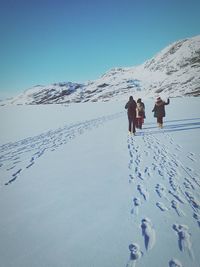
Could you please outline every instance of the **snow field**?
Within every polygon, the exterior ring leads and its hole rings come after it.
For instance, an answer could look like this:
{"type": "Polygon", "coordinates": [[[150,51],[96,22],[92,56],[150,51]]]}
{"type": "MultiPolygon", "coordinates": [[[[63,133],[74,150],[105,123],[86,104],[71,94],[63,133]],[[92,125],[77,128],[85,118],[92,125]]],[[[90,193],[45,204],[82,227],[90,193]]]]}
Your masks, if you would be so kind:
{"type": "MultiPolygon", "coordinates": [[[[15,107],[15,115],[22,114],[20,128],[15,133],[9,124],[10,134],[1,137],[0,158],[1,185],[0,200],[0,256],[2,264],[7,267],[18,266],[65,266],[69,267],[86,266],[96,267],[131,266],[142,267],[169,266],[198,267],[200,260],[199,252],[200,203],[199,132],[200,121],[199,110],[199,100],[195,98],[179,98],[171,100],[171,104],[165,108],[167,116],[162,130],[156,128],[156,123],[151,112],[154,103],[152,99],[144,99],[147,117],[143,129],[137,131],[136,137],[127,134],[127,119],[123,101],[118,102],[74,105],[62,108],[57,106],[37,107],[37,111],[32,107],[15,107]],[[37,123],[33,120],[29,122],[30,130],[26,129],[27,121],[23,116],[34,118],[36,113],[41,120],[37,123]],[[49,123],[45,118],[53,118],[49,123]],[[24,138],[26,131],[30,134],[24,138]],[[57,121],[55,114],[59,114],[57,121]],[[32,129],[35,134],[30,135],[32,129]]],[[[11,110],[2,108],[0,114],[7,114],[11,114],[11,110]]]]}

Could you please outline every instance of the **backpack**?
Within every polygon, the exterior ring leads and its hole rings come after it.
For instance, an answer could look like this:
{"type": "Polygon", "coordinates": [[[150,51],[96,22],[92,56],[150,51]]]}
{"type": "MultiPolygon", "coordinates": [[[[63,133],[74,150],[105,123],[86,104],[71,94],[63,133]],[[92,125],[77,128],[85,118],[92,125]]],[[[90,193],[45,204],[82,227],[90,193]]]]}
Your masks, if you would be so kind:
{"type": "Polygon", "coordinates": [[[144,105],[140,103],[137,103],[137,107],[138,113],[139,116],[143,116],[144,114],[144,105]]]}

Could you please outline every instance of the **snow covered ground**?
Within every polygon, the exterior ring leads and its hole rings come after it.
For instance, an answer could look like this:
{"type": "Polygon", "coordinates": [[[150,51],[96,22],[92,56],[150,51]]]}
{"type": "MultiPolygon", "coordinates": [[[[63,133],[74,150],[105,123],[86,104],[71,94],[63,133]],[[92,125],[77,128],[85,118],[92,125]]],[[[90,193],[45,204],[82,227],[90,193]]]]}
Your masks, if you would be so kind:
{"type": "Polygon", "coordinates": [[[5,267],[116,267],[165,267],[200,267],[200,144],[199,140],[200,120],[199,98],[174,98],[166,108],[166,116],[163,129],[157,129],[155,120],[151,111],[154,104],[153,99],[145,99],[147,117],[143,129],[138,131],[136,136],[128,136],[126,111],[124,110],[125,100],[116,102],[75,104],[68,106],[53,105],[37,106],[8,106],[0,107],[1,135],[0,142],[0,266],[5,267]]]}

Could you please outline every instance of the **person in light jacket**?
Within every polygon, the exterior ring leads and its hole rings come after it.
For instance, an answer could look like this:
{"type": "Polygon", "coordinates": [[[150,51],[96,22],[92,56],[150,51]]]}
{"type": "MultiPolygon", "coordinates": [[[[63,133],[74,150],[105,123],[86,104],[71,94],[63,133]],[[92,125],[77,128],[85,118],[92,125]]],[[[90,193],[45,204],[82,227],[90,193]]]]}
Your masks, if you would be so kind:
{"type": "Polygon", "coordinates": [[[142,129],[142,124],[144,123],[145,113],[145,106],[143,102],[142,102],[140,97],[137,101],[136,114],[136,128],[142,129]]]}
{"type": "Polygon", "coordinates": [[[152,111],[153,113],[154,111],[154,117],[158,118],[157,119],[157,123],[159,128],[163,128],[163,116],[164,118],[166,114],[165,113],[165,105],[168,105],[170,102],[168,97],[167,102],[163,101],[160,97],[157,97],[154,107],[152,111]]]}

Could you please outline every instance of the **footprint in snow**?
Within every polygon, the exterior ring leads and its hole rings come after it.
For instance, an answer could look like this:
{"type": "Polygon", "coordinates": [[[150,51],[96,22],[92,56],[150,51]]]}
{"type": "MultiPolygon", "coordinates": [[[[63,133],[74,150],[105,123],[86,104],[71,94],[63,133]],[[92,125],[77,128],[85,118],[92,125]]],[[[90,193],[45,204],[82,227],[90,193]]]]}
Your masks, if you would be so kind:
{"type": "Polygon", "coordinates": [[[137,177],[142,180],[144,180],[142,176],[141,172],[138,171],[137,173],[137,177]]]}
{"type": "MultiPolygon", "coordinates": [[[[160,177],[161,175],[163,178],[164,174],[163,171],[160,169],[158,169],[158,173],[160,177]]],[[[160,165],[162,169],[164,168],[160,165]]]]}
{"type": "Polygon", "coordinates": [[[134,267],[136,266],[136,262],[143,256],[143,252],[140,249],[139,245],[135,243],[133,243],[129,245],[130,255],[129,261],[128,262],[126,266],[127,267],[134,267]]]}
{"type": "Polygon", "coordinates": [[[198,210],[199,212],[200,208],[200,202],[195,198],[191,192],[187,191],[185,193],[188,200],[194,210],[197,211],[198,210]]]}
{"type": "Polygon", "coordinates": [[[133,160],[131,159],[129,163],[128,168],[131,169],[133,164],[133,160]]]}
{"type": "Polygon", "coordinates": [[[176,147],[174,148],[178,151],[180,151],[182,150],[178,147],[176,147]]]}
{"type": "Polygon", "coordinates": [[[171,176],[169,179],[169,181],[170,185],[174,191],[177,191],[178,190],[178,186],[175,181],[175,178],[174,180],[171,176]]]}
{"type": "Polygon", "coordinates": [[[157,202],[156,205],[161,211],[168,211],[168,209],[163,203],[159,202],[157,202]]]}
{"type": "Polygon", "coordinates": [[[183,185],[184,185],[186,189],[194,189],[192,188],[190,183],[184,182],[183,185]]]}
{"type": "Polygon", "coordinates": [[[175,210],[177,214],[177,215],[181,217],[181,216],[185,216],[184,212],[180,209],[179,204],[176,200],[172,200],[171,202],[171,206],[174,210],[175,208],[175,210]]]}
{"type": "Polygon", "coordinates": [[[189,172],[193,172],[193,169],[189,167],[186,167],[186,168],[189,172]]]}
{"type": "Polygon", "coordinates": [[[16,175],[20,174],[21,170],[22,171],[21,167],[19,170],[12,174],[13,177],[18,176],[16,175]]]}
{"type": "Polygon", "coordinates": [[[152,163],[153,168],[154,172],[158,167],[158,165],[154,163],[152,163]]]}
{"type": "Polygon", "coordinates": [[[9,180],[9,181],[4,184],[4,185],[8,185],[15,181],[20,173],[21,173],[22,169],[19,169],[18,171],[13,174],[12,175],[13,178],[9,180]]]}
{"type": "Polygon", "coordinates": [[[145,167],[144,174],[145,174],[149,177],[151,177],[151,173],[148,167],[145,167]]]}
{"type": "Polygon", "coordinates": [[[184,200],[178,191],[175,193],[170,190],[168,192],[177,200],[181,203],[184,204],[185,204],[185,201],[184,200]]]}
{"type": "Polygon", "coordinates": [[[135,161],[136,165],[139,165],[140,161],[138,155],[135,161]]]}
{"type": "Polygon", "coordinates": [[[27,164],[26,168],[30,168],[34,163],[34,161],[32,161],[28,166],[27,164]]]}
{"type": "Polygon", "coordinates": [[[171,162],[167,162],[169,163],[167,164],[170,169],[169,171],[168,169],[167,173],[170,175],[168,176],[172,176],[172,177],[176,175],[178,175],[178,171],[176,170],[179,170],[175,167],[174,166],[171,162]]]}
{"type": "Polygon", "coordinates": [[[134,206],[131,211],[131,215],[132,214],[138,215],[138,208],[141,204],[141,202],[139,198],[135,197],[133,200],[134,206]]]}
{"type": "Polygon", "coordinates": [[[194,257],[192,249],[192,244],[190,238],[191,240],[191,235],[188,231],[189,229],[187,225],[175,224],[174,223],[173,228],[177,233],[178,237],[178,246],[181,252],[187,252],[192,259],[194,259],[194,257]]]}
{"type": "Polygon", "coordinates": [[[144,241],[146,250],[149,250],[153,248],[155,244],[156,236],[155,231],[152,224],[150,219],[146,218],[144,218],[143,220],[142,218],[141,226],[142,230],[142,234],[144,237],[144,241]]]}
{"type": "MultiPolygon", "coordinates": [[[[197,185],[200,187],[200,184],[196,177],[192,176],[191,177],[192,179],[195,183],[197,185]]],[[[196,176],[197,176],[197,175],[196,174],[196,176]]]]}
{"type": "Polygon", "coordinates": [[[138,167],[136,165],[135,169],[135,173],[137,177],[138,178],[142,180],[144,180],[143,176],[142,178],[142,173],[140,172],[138,167]]]}
{"type": "Polygon", "coordinates": [[[169,267],[183,267],[183,266],[180,261],[174,258],[170,260],[169,263],[169,267]]]}
{"type": "Polygon", "coordinates": [[[195,161],[196,161],[192,156],[188,156],[186,157],[190,159],[190,160],[194,162],[195,161]]]}
{"type": "Polygon", "coordinates": [[[21,162],[20,160],[16,161],[13,161],[13,164],[17,164],[21,162]]]}
{"type": "Polygon", "coordinates": [[[195,188],[192,182],[187,178],[185,178],[185,182],[186,181],[184,184],[186,188],[187,188],[191,187],[194,191],[195,188]]]}
{"type": "Polygon", "coordinates": [[[133,158],[133,153],[130,151],[129,150],[130,157],[133,158]]]}
{"type": "Polygon", "coordinates": [[[8,171],[9,171],[15,168],[16,165],[13,165],[12,167],[5,169],[8,171]]]}
{"type": "Polygon", "coordinates": [[[156,192],[161,199],[163,197],[167,198],[166,195],[166,188],[161,184],[157,184],[155,188],[156,190],[156,192]]]}
{"type": "Polygon", "coordinates": [[[196,213],[194,213],[193,216],[193,218],[197,220],[198,225],[200,228],[200,215],[196,213]]]}
{"type": "Polygon", "coordinates": [[[140,193],[143,197],[146,202],[149,198],[149,194],[147,190],[141,185],[138,185],[137,188],[140,193]]]}
{"type": "Polygon", "coordinates": [[[131,174],[129,174],[129,183],[131,183],[134,179],[133,175],[131,174]]]}
{"type": "Polygon", "coordinates": [[[193,152],[189,152],[187,156],[190,160],[195,161],[197,160],[195,158],[194,159],[195,155],[193,152]]]}

